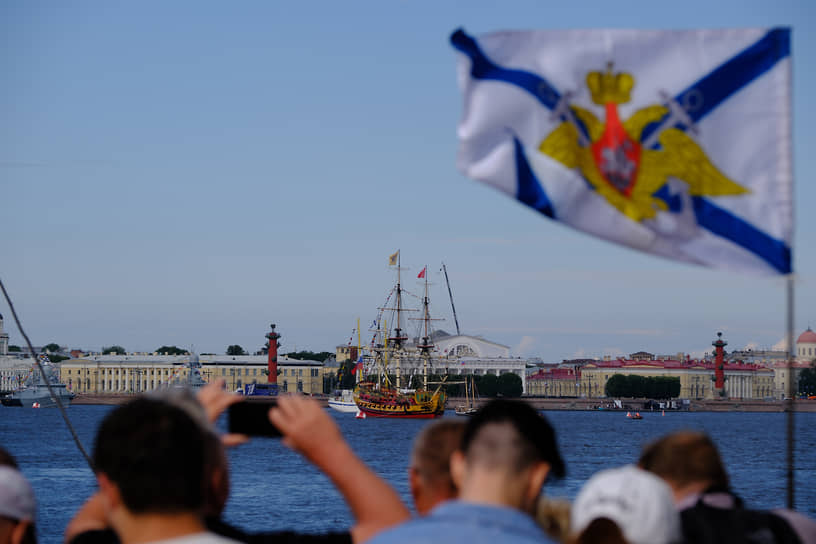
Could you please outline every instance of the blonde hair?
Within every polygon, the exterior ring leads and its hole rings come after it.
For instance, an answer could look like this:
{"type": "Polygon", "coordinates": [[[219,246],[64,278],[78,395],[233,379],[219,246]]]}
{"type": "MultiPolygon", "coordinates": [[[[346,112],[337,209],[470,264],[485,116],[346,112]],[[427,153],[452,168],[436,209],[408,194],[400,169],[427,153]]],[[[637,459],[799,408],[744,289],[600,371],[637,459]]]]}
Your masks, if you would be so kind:
{"type": "Polygon", "coordinates": [[[570,514],[571,506],[570,502],[564,499],[552,499],[544,496],[540,496],[537,503],[535,515],[535,519],[539,526],[551,537],[559,542],[567,542],[570,534],[570,514]]]}
{"type": "Polygon", "coordinates": [[[422,430],[415,440],[412,455],[411,465],[417,472],[425,483],[436,488],[444,487],[455,493],[457,490],[450,473],[450,458],[452,453],[460,447],[461,441],[465,426],[463,422],[443,419],[431,423],[422,430]]]}

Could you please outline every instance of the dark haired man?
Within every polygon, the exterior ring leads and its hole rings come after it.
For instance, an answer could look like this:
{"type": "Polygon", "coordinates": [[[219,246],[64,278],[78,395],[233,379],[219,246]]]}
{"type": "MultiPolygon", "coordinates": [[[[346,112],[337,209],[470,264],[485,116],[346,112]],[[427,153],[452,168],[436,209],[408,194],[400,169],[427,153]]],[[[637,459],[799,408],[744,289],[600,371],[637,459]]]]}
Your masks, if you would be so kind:
{"type": "Polygon", "coordinates": [[[444,502],[424,517],[415,519],[378,535],[371,540],[372,544],[410,543],[415,544],[438,542],[474,544],[504,542],[519,543],[552,542],[537,525],[532,517],[543,484],[549,474],[563,476],[565,468],[557,447],[554,430],[545,419],[526,403],[499,399],[489,403],[470,419],[464,431],[460,447],[452,454],[450,463],[453,480],[459,491],[458,500],[444,502]]]}
{"type": "Polygon", "coordinates": [[[800,543],[805,544],[816,543],[816,522],[794,511],[781,509],[771,511],[751,510],[744,508],[741,500],[731,489],[728,475],[716,446],[709,436],[701,432],[679,431],[665,436],[645,448],[638,463],[640,467],[661,477],[672,489],[676,506],[680,513],[685,541],[703,544],[737,542],[800,543]]]}
{"type": "Polygon", "coordinates": [[[98,432],[94,454],[94,464],[103,504],[107,518],[123,544],[171,542],[175,544],[197,543],[208,544],[227,544],[235,541],[207,532],[203,520],[205,489],[206,438],[202,429],[185,411],[164,401],[147,398],[138,398],[114,410],[103,421],[98,432]]]}
{"type": "MultiPolygon", "coordinates": [[[[235,540],[252,544],[275,543],[317,544],[362,542],[378,531],[409,518],[409,513],[393,489],[362,463],[345,441],[333,420],[315,400],[300,396],[283,396],[278,399],[278,407],[270,409],[270,417],[283,433],[285,443],[299,451],[332,479],[348,502],[358,523],[349,531],[328,533],[320,535],[302,534],[289,531],[246,533],[219,520],[229,493],[229,479],[227,462],[222,443],[235,445],[249,439],[238,435],[224,435],[219,439],[211,425],[228,405],[241,401],[241,397],[223,391],[223,381],[218,381],[199,390],[197,400],[189,392],[179,391],[164,392],[153,397],[181,408],[193,419],[204,433],[205,468],[201,479],[206,489],[204,506],[205,522],[208,530],[235,540]]],[[[66,529],[65,541],[74,544],[119,544],[120,540],[110,528],[111,523],[102,506],[102,496],[98,492],[86,502],[66,529]]]]}

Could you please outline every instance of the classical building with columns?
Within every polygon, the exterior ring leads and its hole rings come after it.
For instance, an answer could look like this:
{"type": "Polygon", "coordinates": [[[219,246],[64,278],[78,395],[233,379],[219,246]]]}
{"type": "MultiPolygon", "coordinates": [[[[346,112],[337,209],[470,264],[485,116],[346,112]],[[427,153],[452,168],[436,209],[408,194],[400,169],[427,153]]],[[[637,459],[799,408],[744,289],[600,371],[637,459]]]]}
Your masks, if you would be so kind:
{"type": "MultiPolygon", "coordinates": [[[[605,396],[606,382],[615,374],[655,377],[659,376],[679,378],[681,387],[679,398],[698,399],[714,399],[714,362],[709,361],[666,359],[658,360],[636,359],[618,359],[591,362],[566,368],[560,367],[539,371],[527,377],[527,390],[531,395],[597,398],[605,396]]],[[[734,399],[761,399],[775,397],[774,369],[743,363],[724,363],[726,397],[734,399]]]]}
{"type": "MultiPolygon", "coordinates": [[[[605,384],[611,376],[618,374],[651,377],[659,376],[676,377],[680,379],[681,387],[679,398],[696,399],[715,399],[714,382],[716,362],[708,359],[693,360],[680,354],[673,356],[655,356],[646,352],[637,352],[626,358],[566,362],[528,375],[526,381],[526,394],[555,397],[605,397],[605,384]]],[[[770,350],[748,350],[732,351],[723,365],[725,398],[733,399],[781,399],[786,398],[791,379],[794,391],[798,389],[798,377],[803,369],[812,367],[816,359],[816,333],[809,327],[797,339],[794,352],[795,360],[788,369],[787,352],[770,350]]]]}
{"type": "Polygon", "coordinates": [[[811,362],[816,361],[816,333],[809,326],[806,331],[799,336],[796,343],[796,356],[799,361],[804,362],[811,362]]]}
{"type": "MultiPolygon", "coordinates": [[[[189,369],[190,356],[130,354],[126,355],[96,355],[63,361],[60,365],[60,379],[70,391],[80,394],[110,394],[143,392],[187,381],[189,369]]],[[[229,390],[239,390],[252,383],[266,383],[267,357],[263,355],[259,356],[202,355],[197,357],[201,365],[201,377],[208,382],[223,378],[229,390]]],[[[323,377],[336,369],[327,368],[319,361],[289,359],[284,355],[278,357],[278,383],[280,391],[301,392],[308,394],[323,394],[323,377]]]]}

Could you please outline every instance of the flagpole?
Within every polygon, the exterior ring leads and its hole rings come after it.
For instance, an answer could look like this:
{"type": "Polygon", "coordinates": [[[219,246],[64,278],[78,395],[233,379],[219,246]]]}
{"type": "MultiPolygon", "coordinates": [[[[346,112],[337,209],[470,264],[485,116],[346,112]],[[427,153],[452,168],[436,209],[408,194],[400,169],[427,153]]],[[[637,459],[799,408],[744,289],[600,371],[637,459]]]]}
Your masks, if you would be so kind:
{"type": "Polygon", "coordinates": [[[789,274],[786,279],[787,317],[786,315],[787,325],[788,353],[786,394],[785,406],[786,416],[787,452],[786,458],[787,472],[787,505],[788,509],[794,509],[794,446],[795,442],[794,435],[795,430],[794,419],[794,412],[795,382],[793,374],[794,342],[793,336],[794,330],[794,283],[793,274],[789,274]]]}

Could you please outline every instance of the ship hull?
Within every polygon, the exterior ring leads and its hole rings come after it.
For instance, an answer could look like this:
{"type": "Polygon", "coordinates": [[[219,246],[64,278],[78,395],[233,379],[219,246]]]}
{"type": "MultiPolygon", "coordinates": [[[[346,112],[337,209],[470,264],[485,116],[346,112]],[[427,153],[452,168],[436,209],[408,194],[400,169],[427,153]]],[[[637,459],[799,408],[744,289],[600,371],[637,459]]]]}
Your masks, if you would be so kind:
{"type": "Polygon", "coordinates": [[[354,398],[353,391],[346,389],[338,391],[334,396],[329,398],[328,403],[329,407],[337,411],[345,413],[356,413],[359,411],[354,398]]]}
{"type": "Polygon", "coordinates": [[[366,385],[355,390],[354,399],[358,408],[368,416],[375,417],[406,419],[430,419],[444,415],[446,400],[446,395],[438,390],[433,393],[426,391],[418,391],[411,394],[400,393],[392,390],[375,390],[366,385]]]}
{"type": "Polygon", "coordinates": [[[351,402],[342,400],[330,399],[328,402],[328,406],[333,409],[340,412],[347,413],[355,413],[359,410],[357,406],[352,400],[351,402]]]}
{"type": "MultiPolygon", "coordinates": [[[[42,407],[56,406],[56,403],[45,388],[34,387],[36,388],[18,391],[0,399],[3,406],[14,407],[30,407],[36,404],[42,407]]],[[[69,405],[71,401],[74,397],[73,393],[68,393],[64,390],[64,386],[59,387],[59,383],[55,388],[58,397],[64,405],[69,405]]]]}
{"type": "Polygon", "coordinates": [[[399,412],[395,410],[385,410],[360,406],[359,409],[369,417],[397,418],[398,419],[432,419],[440,416],[440,414],[433,412],[411,412],[403,411],[399,412]]]}

